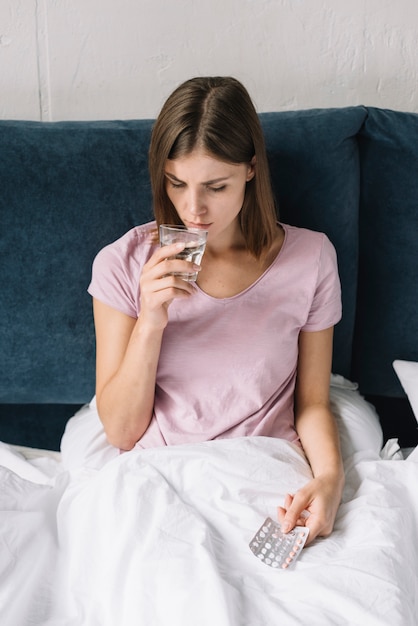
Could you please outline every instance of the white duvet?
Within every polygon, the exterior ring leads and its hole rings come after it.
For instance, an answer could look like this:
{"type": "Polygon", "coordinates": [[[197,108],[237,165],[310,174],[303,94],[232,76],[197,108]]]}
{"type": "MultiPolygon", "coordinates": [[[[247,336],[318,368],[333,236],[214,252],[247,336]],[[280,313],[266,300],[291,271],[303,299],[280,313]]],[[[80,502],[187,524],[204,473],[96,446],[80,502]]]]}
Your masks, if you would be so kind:
{"type": "Polygon", "coordinates": [[[276,520],[276,509],[288,491],[293,491],[310,478],[310,470],[300,450],[286,441],[266,438],[244,438],[125,453],[101,468],[64,471],[59,462],[29,462],[15,456],[4,445],[0,449],[0,556],[0,625],[5,626],[47,625],[90,626],[225,626],[314,625],[415,626],[418,622],[418,462],[380,460],[373,452],[356,453],[346,461],[346,487],[333,534],[304,549],[293,570],[274,570],[257,559],[249,550],[249,542],[267,515],[276,520]]]}

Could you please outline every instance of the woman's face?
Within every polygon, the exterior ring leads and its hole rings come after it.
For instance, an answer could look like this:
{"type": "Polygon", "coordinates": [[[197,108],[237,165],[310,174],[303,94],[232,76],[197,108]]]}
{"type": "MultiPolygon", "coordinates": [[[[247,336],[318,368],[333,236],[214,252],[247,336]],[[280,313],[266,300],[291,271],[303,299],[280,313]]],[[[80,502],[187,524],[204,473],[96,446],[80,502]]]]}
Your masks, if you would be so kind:
{"type": "Polygon", "coordinates": [[[254,164],[232,164],[217,159],[200,149],[197,149],[187,156],[172,160],[167,160],[165,168],[166,191],[178,214],[183,223],[189,228],[201,228],[209,231],[208,238],[208,244],[222,238],[228,244],[228,238],[232,240],[238,231],[238,216],[242,207],[245,195],[246,183],[254,177],[254,164]]]}

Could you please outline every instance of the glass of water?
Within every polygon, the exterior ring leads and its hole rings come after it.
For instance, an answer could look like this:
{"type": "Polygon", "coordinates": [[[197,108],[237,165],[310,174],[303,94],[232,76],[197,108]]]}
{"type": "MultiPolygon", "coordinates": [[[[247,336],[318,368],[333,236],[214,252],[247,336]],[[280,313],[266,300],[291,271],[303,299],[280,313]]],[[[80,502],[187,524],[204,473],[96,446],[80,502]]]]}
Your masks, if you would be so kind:
{"type": "MultiPolygon", "coordinates": [[[[199,229],[188,229],[182,225],[170,225],[164,224],[159,227],[160,242],[161,246],[170,245],[176,243],[184,242],[185,246],[184,250],[177,254],[174,258],[186,260],[194,263],[200,265],[205,248],[208,231],[199,229]]],[[[197,278],[197,272],[191,273],[174,273],[183,279],[189,282],[194,282],[197,278]]]]}

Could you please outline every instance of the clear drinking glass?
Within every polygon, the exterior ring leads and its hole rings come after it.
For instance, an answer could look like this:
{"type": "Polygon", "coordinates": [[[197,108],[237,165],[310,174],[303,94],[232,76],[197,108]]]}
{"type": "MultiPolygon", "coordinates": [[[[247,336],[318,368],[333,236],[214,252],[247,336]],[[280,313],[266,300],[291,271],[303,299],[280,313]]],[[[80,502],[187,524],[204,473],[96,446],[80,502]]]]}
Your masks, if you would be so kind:
{"type": "MultiPolygon", "coordinates": [[[[161,246],[164,246],[180,242],[185,243],[185,248],[173,258],[183,259],[200,265],[205,248],[208,231],[199,229],[188,229],[182,225],[170,225],[164,224],[159,227],[160,242],[161,246]]],[[[196,281],[198,272],[192,273],[173,273],[176,275],[189,282],[196,281]]]]}

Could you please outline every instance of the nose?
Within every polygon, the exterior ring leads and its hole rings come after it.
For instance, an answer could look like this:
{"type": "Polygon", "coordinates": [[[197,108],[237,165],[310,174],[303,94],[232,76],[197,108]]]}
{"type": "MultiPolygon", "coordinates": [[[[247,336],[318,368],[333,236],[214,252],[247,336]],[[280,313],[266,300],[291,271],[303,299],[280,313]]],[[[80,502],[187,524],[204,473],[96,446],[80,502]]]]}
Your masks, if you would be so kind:
{"type": "Polygon", "coordinates": [[[202,215],[207,211],[206,206],[202,194],[200,190],[190,190],[188,195],[187,202],[187,209],[190,214],[196,216],[202,215]]]}

